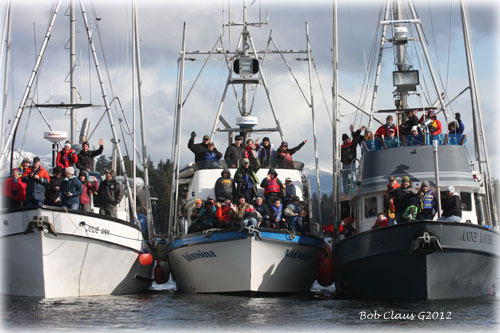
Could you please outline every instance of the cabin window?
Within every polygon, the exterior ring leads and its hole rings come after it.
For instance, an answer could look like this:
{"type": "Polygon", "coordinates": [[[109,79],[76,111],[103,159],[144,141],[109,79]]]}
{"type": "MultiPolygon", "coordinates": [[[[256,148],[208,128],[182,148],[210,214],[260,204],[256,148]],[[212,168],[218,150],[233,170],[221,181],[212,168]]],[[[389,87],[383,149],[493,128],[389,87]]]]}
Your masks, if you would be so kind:
{"type": "Polygon", "coordinates": [[[462,211],[472,211],[472,197],[470,192],[462,192],[460,193],[461,203],[461,207],[462,211]]]}
{"type": "Polygon", "coordinates": [[[375,197],[368,197],[370,198],[365,198],[365,218],[373,217],[377,216],[377,198],[375,197]]]}

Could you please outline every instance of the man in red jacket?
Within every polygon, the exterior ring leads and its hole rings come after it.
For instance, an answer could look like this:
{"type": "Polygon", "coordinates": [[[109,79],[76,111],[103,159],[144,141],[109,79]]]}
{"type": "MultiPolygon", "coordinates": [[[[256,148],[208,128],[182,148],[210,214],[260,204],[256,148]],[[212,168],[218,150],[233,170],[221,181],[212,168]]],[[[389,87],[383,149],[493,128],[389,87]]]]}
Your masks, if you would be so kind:
{"type": "Polygon", "coordinates": [[[3,184],[2,188],[2,192],[4,196],[4,200],[3,207],[7,209],[11,209],[18,208],[22,207],[23,202],[26,198],[26,184],[19,177],[19,171],[17,168],[13,168],[11,173],[11,177],[7,178],[3,184]]]}

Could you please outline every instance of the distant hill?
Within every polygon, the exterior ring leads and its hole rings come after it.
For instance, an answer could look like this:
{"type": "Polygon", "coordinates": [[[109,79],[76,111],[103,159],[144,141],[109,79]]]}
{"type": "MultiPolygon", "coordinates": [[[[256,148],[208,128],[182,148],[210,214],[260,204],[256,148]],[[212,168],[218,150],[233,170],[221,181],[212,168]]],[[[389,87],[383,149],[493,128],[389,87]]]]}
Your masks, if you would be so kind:
{"type": "MultiPolygon", "coordinates": [[[[13,157],[14,164],[13,162],[13,167],[19,167],[21,163],[24,158],[29,158],[31,162],[36,155],[33,153],[25,151],[19,151],[15,150],[13,157]]],[[[51,155],[40,155],[40,162],[43,168],[50,172],[51,168],[52,159],[51,155]]],[[[8,176],[10,173],[9,169],[10,167],[10,154],[0,169],[0,176],[8,176]]]]}
{"type": "MultiPolygon", "coordinates": [[[[320,185],[322,194],[331,194],[333,190],[333,174],[331,170],[320,169],[319,175],[320,177],[320,185]]],[[[315,168],[304,168],[307,173],[307,178],[309,179],[311,188],[311,193],[317,193],[317,188],[316,175],[315,168]]]]}

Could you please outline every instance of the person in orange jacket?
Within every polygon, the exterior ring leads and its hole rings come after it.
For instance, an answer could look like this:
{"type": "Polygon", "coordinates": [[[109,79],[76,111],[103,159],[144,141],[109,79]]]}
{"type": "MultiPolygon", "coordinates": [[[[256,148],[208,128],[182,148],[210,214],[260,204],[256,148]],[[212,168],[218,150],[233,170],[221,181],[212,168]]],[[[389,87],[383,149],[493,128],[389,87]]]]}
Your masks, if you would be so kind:
{"type": "Polygon", "coordinates": [[[28,170],[26,176],[23,177],[22,180],[27,185],[26,190],[26,206],[35,206],[40,207],[43,205],[45,197],[45,186],[50,183],[50,178],[48,173],[40,164],[40,158],[37,156],[33,158],[32,167],[28,170]]]}

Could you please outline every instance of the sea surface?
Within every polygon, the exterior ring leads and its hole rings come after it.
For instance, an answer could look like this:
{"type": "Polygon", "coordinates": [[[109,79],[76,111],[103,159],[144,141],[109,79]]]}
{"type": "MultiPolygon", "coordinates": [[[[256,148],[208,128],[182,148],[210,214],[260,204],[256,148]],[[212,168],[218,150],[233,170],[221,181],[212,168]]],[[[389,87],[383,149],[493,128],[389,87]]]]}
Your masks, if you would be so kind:
{"type": "Polygon", "coordinates": [[[44,299],[2,296],[2,331],[40,332],[69,331],[107,331],[132,332],[145,331],[277,331],[281,332],[300,331],[429,331],[499,331],[500,295],[461,300],[402,302],[355,301],[336,298],[334,286],[325,288],[315,284],[310,293],[280,297],[254,297],[186,294],[176,291],[174,282],[170,281],[163,285],[153,284],[150,291],[137,295],[84,297],[76,298],[44,299]]]}

